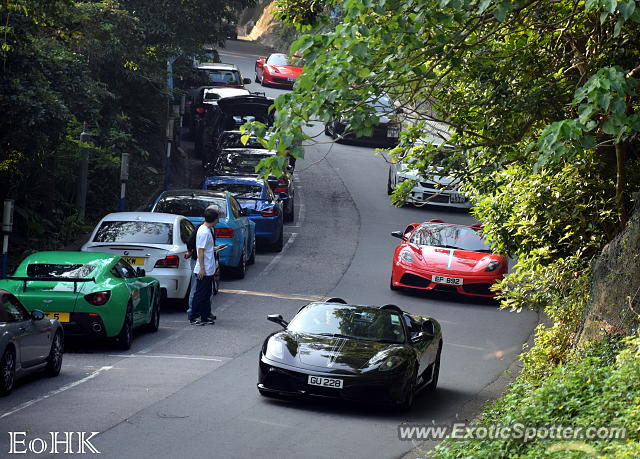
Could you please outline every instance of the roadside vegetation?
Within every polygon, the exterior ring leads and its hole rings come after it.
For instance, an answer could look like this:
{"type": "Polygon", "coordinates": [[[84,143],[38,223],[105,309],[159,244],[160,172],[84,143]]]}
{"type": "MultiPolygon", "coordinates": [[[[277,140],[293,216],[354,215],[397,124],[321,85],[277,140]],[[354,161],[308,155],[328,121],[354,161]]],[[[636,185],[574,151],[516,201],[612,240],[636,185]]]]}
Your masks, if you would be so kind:
{"type": "MultiPolygon", "coordinates": [[[[386,94],[399,101],[406,121],[400,146],[391,152],[427,176],[434,163],[461,179],[476,203],[473,212],[494,249],[518,259],[516,269],[499,284],[501,307],[517,311],[528,307],[543,312],[548,321],[537,327],[534,346],[522,353],[523,371],[504,397],[485,411],[482,422],[545,424],[622,423],[628,427],[629,439],[620,443],[588,442],[587,454],[638,456],[638,353],[637,328],[640,321],[640,261],[623,250],[625,245],[636,247],[640,233],[628,224],[640,194],[640,2],[633,0],[542,1],[388,0],[278,0],[280,19],[306,33],[293,44],[290,51],[304,54],[307,64],[293,91],[276,99],[276,122],[265,142],[284,154],[288,145],[326,141],[324,136],[309,139],[301,129],[313,121],[325,123],[334,118],[348,118],[355,133],[370,134],[376,121],[366,99],[386,94]],[[433,126],[447,126],[447,155],[431,144],[415,146],[416,140],[433,134],[433,126]],[[594,270],[605,248],[615,240],[622,252],[606,255],[606,269],[594,270]]],[[[436,453],[447,457],[480,457],[543,456],[550,443],[494,442],[445,442],[436,453]]],[[[394,203],[402,203],[412,186],[406,181],[393,194],[394,203]]],[[[266,171],[284,168],[284,156],[264,162],[266,171]]],[[[255,122],[245,128],[264,136],[267,128],[255,122]]],[[[296,148],[291,153],[301,156],[304,150],[296,148]]]]}
{"type": "Polygon", "coordinates": [[[119,174],[121,153],[130,153],[129,208],[137,207],[161,184],[166,123],[172,101],[167,88],[167,60],[177,58],[174,67],[176,87],[180,86],[180,77],[191,70],[191,58],[202,54],[203,44],[224,44],[224,24],[234,22],[237,11],[253,2],[249,0],[193,0],[180,2],[131,0],[103,1],[73,0],[11,0],[0,2],[0,111],[0,202],[8,197],[16,200],[15,228],[11,238],[11,254],[14,261],[27,249],[55,248],[73,241],[97,218],[117,207],[120,187],[119,174]],[[89,184],[85,219],[79,218],[75,203],[81,156],[89,154],[89,184]],[[91,136],[90,143],[80,144],[80,134],[85,126],[91,136]]]}

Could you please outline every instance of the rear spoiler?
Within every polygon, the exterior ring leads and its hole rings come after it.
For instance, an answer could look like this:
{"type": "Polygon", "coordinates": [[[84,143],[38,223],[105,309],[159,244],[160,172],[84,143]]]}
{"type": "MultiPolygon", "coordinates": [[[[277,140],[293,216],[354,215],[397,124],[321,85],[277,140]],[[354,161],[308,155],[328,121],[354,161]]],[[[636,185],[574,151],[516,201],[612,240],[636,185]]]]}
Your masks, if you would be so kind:
{"type": "Polygon", "coordinates": [[[77,291],[77,283],[82,282],[95,282],[95,277],[87,278],[75,278],[53,277],[7,277],[6,279],[10,280],[23,281],[23,292],[26,292],[27,282],[33,281],[56,282],[74,282],[74,293],[78,292],[77,291]]]}

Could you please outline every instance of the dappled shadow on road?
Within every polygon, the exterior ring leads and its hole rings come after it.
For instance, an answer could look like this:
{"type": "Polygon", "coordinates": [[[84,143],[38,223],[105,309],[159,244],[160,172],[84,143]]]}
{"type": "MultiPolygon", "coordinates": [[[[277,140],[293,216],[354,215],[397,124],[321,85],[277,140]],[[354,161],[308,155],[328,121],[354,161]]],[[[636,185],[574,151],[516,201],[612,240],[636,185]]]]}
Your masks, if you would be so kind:
{"type": "Polygon", "coordinates": [[[302,398],[288,397],[269,398],[263,397],[264,402],[298,412],[306,411],[310,414],[338,415],[342,418],[377,418],[381,420],[393,420],[399,422],[412,421],[429,422],[433,419],[437,421],[441,414],[451,411],[452,406],[462,403],[473,395],[468,393],[440,387],[435,393],[420,391],[416,396],[413,408],[406,412],[396,407],[347,401],[338,399],[306,397],[302,398]]]}

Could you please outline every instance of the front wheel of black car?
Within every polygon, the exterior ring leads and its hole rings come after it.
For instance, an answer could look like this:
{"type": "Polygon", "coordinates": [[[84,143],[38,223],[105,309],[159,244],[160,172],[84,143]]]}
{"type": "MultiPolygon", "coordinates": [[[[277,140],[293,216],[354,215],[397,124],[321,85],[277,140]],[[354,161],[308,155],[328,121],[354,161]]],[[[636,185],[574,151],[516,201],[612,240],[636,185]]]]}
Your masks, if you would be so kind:
{"type": "Polygon", "coordinates": [[[392,194],[394,190],[393,190],[391,182],[391,178],[389,175],[387,186],[387,194],[390,195],[392,194]]]}
{"type": "Polygon", "coordinates": [[[59,375],[61,368],[63,358],[64,346],[64,341],[63,337],[62,332],[58,330],[53,338],[51,347],[49,355],[47,359],[47,364],[45,368],[45,373],[49,376],[54,377],[59,375]]]}
{"type": "Polygon", "coordinates": [[[0,361],[0,396],[8,395],[13,388],[15,377],[15,356],[12,349],[6,349],[0,361]]]}
{"type": "Polygon", "coordinates": [[[324,133],[325,135],[330,136],[332,135],[329,128],[329,123],[327,123],[324,128],[324,133]]]}
{"type": "Polygon", "coordinates": [[[426,387],[426,390],[430,392],[434,392],[437,387],[439,376],[441,356],[442,342],[440,342],[432,374],[432,378],[430,382],[426,387]]]}
{"type": "Polygon", "coordinates": [[[407,385],[407,388],[403,402],[400,405],[400,409],[404,411],[409,411],[413,406],[415,397],[416,389],[416,385],[417,375],[414,373],[407,385]]]}
{"type": "Polygon", "coordinates": [[[122,350],[129,350],[131,347],[133,339],[133,315],[132,308],[131,304],[129,304],[126,311],[122,328],[116,338],[116,343],[118,348],[122,350]]]}

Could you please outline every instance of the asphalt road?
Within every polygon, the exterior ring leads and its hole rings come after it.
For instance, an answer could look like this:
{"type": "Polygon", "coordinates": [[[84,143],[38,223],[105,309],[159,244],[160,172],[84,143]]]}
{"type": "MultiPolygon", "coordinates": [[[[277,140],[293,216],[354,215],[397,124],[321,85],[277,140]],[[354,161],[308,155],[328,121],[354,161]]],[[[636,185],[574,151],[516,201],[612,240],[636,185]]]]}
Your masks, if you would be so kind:
{"type": "MultiPolygon", "coordinates": [[[[495,303],[439,294],[426,295],[392,291],[388,288],[393,249],[398,241],[388,234],[410,223],[436,218],[455,223],[473,223],[468,213],[437,208],[392,207],[386,194],[387,163],[370,148],[332,144],[321,133],[319,139],[328,142],[306,148],[305,158],[296,164],[296,220],[286,227],[285,248],[281,254],[260,254],[244,280],[225,280],[214,304],[219,319],[214,326],[190,327],[183,312],[165,307],[158,334],[138,333],[131,350],[125,353],[104,346],[73,343],[65,356],[61,375],[54,379],[36,376],[21,381],[10,396],[0,399],[0,457],[9,452],[9,432],[27,431],[26,439],[49,438],[49,432],[100,432],[90,440],[105,458],[140,458],[349,457],[386,458],[402,456],[415,445],[397,439],[397,426],[403,422],[448,423],[511,365],[536,324],[537,316],[531,312],[514,313],[497,310],[495,303]],[[324,401],[280,401],[262,398],[256,390],[257,360],[261,340],[279,326],[265,320],[267,313],[281,313],[287,320],[307,301],[338,295],[356,304],[396,303],[412,313],[432,315],[442,323],[444,336],[440,387],[435,395],[421,394],[409,415],[375,407],[364,407],[324,401]]],[[[221,53],[222,61],[236,63],[247,78],[253,78],[253,63],[262,50],[255,44],[232,40],[221,53]]],[[[272,97],[284,91],[265,88],[272,97]]],[[[254,82],[248,89],[261,90],[254,82]]]]}

